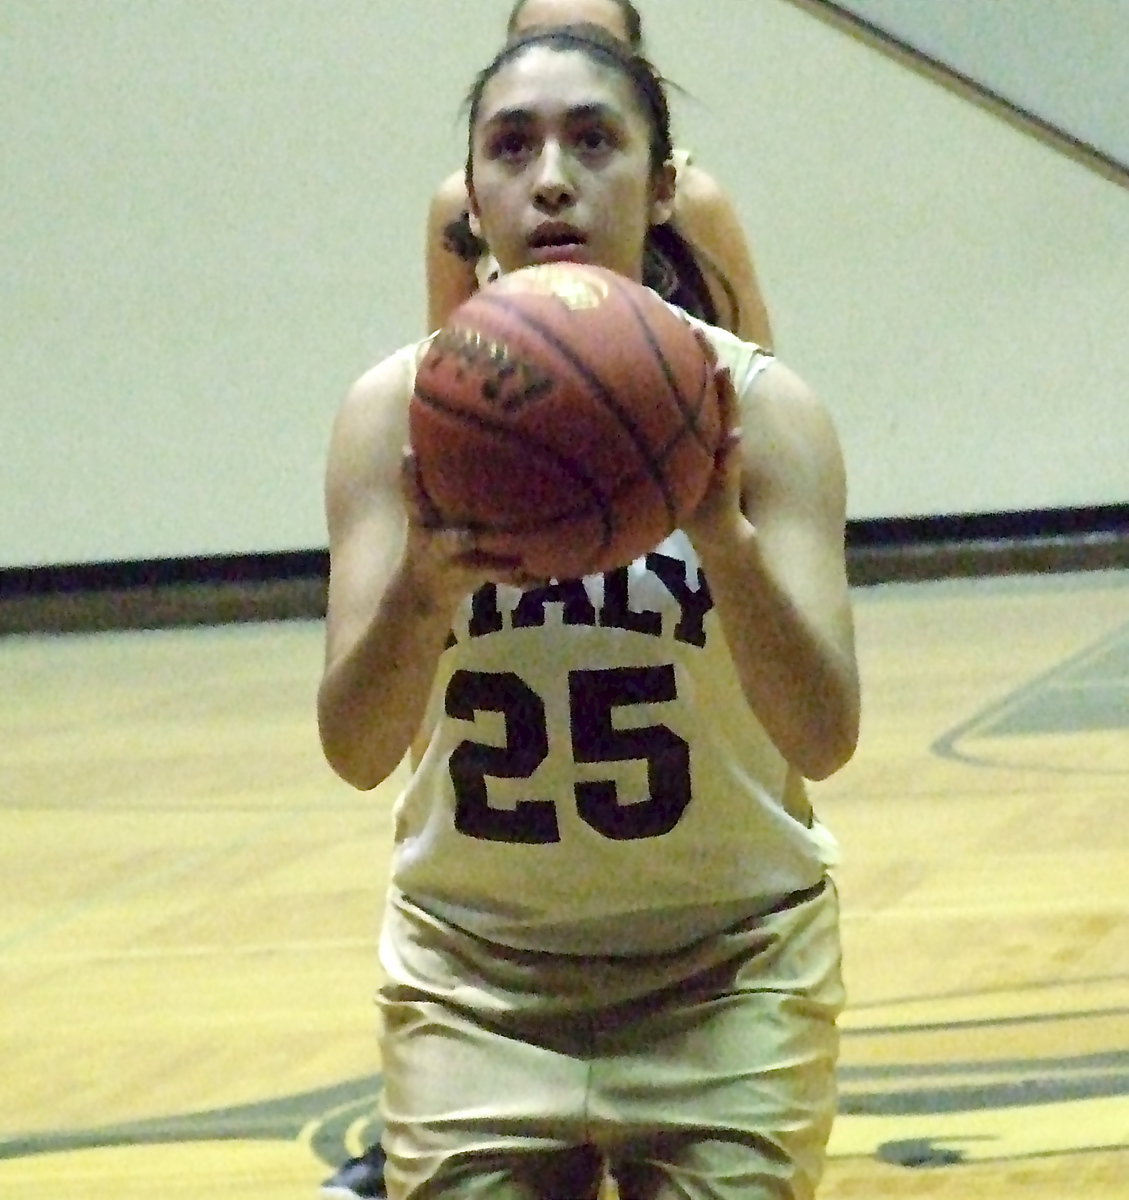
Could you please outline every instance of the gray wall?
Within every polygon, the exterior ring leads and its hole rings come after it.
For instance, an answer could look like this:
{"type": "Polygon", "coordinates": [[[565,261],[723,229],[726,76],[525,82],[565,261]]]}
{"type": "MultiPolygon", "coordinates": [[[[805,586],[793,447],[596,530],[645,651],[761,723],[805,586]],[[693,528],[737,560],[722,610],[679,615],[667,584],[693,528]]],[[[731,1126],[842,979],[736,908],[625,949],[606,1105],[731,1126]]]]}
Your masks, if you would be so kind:
{"type": "MultiPolygon", "coordinates": [[[[423,331],[422,228],[430,187],[461,160],[460,96],[496,43],[505,5],[418,0],[0,0],[1,351],[0,398],[0,566],[268,551],[322,546],[321,475],[329,421],[348,382],[374,359],[423,331]]],[[[779,350],[826,396],[840,423],[852,476],[852,517],[912,515],[1123,502],[1128,498],[1129,193],[784,0],[643,0],[654,58],[691,96],[676,100],[679,135],[739,200],[778,330],[779,350]]]]}
{"type": "Polygon", "coordinates": [[[984,86],[1005,99],[1129,170],[1129,0],[849,0],[835,0],[835,6],[862,18],[901,41],[984,86]]]}

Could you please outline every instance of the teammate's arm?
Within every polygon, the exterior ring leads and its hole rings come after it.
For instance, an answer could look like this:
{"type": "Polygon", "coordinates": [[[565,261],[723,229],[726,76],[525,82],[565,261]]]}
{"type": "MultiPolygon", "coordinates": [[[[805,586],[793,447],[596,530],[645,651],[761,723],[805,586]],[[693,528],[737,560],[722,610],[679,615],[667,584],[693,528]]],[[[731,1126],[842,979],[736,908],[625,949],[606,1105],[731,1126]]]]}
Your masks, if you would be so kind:
{"type": "Polygon", "coordinates": [[[445,245],[444,237],[448,225],[462,214],[468,204],[463,171],[448,176],[435,193],[429,207],[426,236],[426,272],[428,315],[428,331],[432,332],[443,326],[453,311],[477,290],[475,264],[465,261],[445,245]]]}
{"type": "MultiPolygon", "coordinates": [[[[679,228],[724,276],[732,288],[738,305],[736,334],[769,349],[772,345],[772,331],[751,251],[740,219],[732,202],[714,178],[691,162],[679,172],[675,208],[675,219],[679,228]]],[[[718,311],[732,328],[732,300],[708,269],[704,274],[718,311]]]]}

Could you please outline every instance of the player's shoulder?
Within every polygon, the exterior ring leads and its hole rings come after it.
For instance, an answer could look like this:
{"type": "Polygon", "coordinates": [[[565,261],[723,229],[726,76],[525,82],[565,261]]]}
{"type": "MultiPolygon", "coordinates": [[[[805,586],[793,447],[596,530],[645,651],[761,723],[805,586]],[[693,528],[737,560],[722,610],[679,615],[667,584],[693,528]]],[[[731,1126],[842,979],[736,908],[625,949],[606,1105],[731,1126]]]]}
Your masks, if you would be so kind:
{"type": "Polygon", "coordinates": [[[675,168],[676,173],[681,173],[691,166],[692,154],[691,150],[685,147],[674,147],[671,156],[671,161],[675,168]]]}
{"type": "Polygon", "coordinates": [[[467,192],[465,174],[464,170],[457,170],[445,177],[436,188],[432,195],[430,209],[433,219],[454,220],[467,206],[467,192]]]}
{"type": "Polygon", "coordinates": [[[399,423],[405,412],[412,392],[419,363],[431,341],[430,337],[403,346],[386,356],[359,376],[348,390],[339,413],[338,421],[357,429],[399,423]]]}
{"type": "Polygon", "coordinates": [[[689,205],[694,211],[711,212],[723,208],[727,210],[732,206],[731,200],[719,181],[712,173],[691,158],[688,151],[676,152],[672,160],[675,166],[679,203],[684,209],[689,205]]]}
{"type": "Polygon", "coordinates": [[[435,335],[431,334],[427,337],[402,345],[365,371],[355,382],[350,394],[359,394],[363,396],[383,395],[389,392],[412,387],[417,369],[435,335]]]}
{"type": "Polygon", "coordinates": [[[708,323],[683,312],[684,319],[704,336],[716,354],[719,365],[727,368],[738,393],[742,392],[767,368],[777,365],[777,361],[771,350],[744,339],[728,330],[708,323]]]}
{"type": "Polygon", "coordinates": [[[692,193],[696,199],[701,196],[709,197],[720,191],[720,185],[714,176],[691,156],[690,152],[684,149],[675,151],[671,160],[675,169],[677,183],[680,193],[692,193]]]}
{"type": "Polygon", "coordinates": [[[791,367],[777,358],[771,350],[744,339],[729,331],[683,313],[686,320],[703,334],[717,355],[718,364],[728,370],[736,392],[744,404],[752,404],[767,417],[770,412],[776,411],[785,419],[797,419],[805,410],[815,416],[819,415],[823,406],[811,386],[791,367]]]}

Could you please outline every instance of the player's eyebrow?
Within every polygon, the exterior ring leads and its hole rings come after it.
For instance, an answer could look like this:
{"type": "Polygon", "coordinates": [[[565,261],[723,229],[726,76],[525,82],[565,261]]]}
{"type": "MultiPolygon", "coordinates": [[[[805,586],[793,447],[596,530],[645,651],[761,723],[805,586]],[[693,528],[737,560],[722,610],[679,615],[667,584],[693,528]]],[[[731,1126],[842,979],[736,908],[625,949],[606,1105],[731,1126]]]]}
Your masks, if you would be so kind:
{"type": "Polygon", "coordinates": [[[490,115],[483,124],[487,126],[500,125],[518,125],[529,124],[535,120],[535,116],[532,110],[518,107],[500,109],[490,115]]]}
{"type": "MultiPolygon", "coordinates": [[[[565,118],[570,121],[584,121],[591,120],[610,123],[619,123],[622,119],[617,109],[603,102],[592,102],[573,106],[564,112],[565,118]]],[[[540,115],[532,109],[519,106],[497,109],[484,122],[485,126],[506,125],[527,125],[535,122],[540,115]]]]}
{"type": "Polygon", "coordinates": [[[591,120],[606,123],[617,123],[621,121],[621,116],[617,109],[605,103],[599,102],[593,102],[588,104],[579,105],[569,109],[566,115],[569,120],[591,120]]]}

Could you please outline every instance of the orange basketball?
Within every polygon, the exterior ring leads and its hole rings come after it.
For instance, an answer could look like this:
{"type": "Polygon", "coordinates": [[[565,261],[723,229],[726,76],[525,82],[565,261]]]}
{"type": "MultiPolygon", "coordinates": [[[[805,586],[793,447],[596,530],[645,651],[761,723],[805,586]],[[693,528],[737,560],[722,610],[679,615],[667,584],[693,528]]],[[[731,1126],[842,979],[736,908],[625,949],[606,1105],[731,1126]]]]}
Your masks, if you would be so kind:
{"type": "Polygon", "coordinates": [[[508,273],[467,300],[432,339],[419,364],[409,412],[410,439],[423,497],[438,523],[471,529],[485,550],[520,557],[528,574],[546,578],[570,578],[620,567],[655,547],[698,506],[712,473],[721,430],[712,365],[687,321],[649,289],[611,271],[588,265],[555,262],[508,273]]]}

